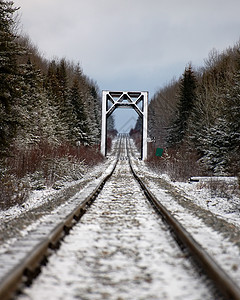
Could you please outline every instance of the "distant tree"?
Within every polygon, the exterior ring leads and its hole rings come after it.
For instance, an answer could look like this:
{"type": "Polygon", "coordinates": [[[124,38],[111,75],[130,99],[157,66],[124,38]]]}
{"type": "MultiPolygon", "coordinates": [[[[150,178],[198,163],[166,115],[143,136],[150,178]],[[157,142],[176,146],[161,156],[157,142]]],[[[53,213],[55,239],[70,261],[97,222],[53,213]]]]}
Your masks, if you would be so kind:
{"type": "Polygon", "coordinates": [[[138,117],[137,122],[136,122],[134,130],[140,132],[142,132],[142,127],[143,121],[141,117],[138,117]]]}
{"type": "Polygon", "coordinates": [[[192,69],[191,65],[187,68],[186,68],[182,78],[181,78],[179,86],[179,92],[178,94],[179,100],[177,108],[177,116],[174,121],[172,126],[170,127],[167,141],[169,146],[173,146],[177,145],[181,143],[185,136],[188,126],[188,121],[191,113],[193,109],[196,98],[196,85],[197,83],[195,75],[192,69]]]}
{"type": "Polygon", "coordinates": [[[161,146],[161,147],[166,146],[166,138],[168,134],[168,128],[172,125],[171,120],[176,117],[177,105],[177,99],[176,95],[178,90],[179,85],[179,81],[174,79],[166,86],[160,89],[153,97],[153,98],[149,104],[148,115],[148,120],[149,136],[154,138],[156,142],[156,145],[161,146]]]}
{"type": "Polygon", "coordinates": [[[107,130],[110,131],[114,131],[115,129],[115,120],[113,116],[111,115],[110,115],[107,120],[107,130]]]}

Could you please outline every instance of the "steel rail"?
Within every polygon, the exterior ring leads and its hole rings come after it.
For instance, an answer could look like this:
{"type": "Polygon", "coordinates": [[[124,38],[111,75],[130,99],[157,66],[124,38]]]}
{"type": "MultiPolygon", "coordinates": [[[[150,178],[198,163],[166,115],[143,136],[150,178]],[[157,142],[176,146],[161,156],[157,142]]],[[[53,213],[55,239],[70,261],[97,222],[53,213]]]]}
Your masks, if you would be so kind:
{"type": "Polygon", "coordinates": [[[52,250],[58,247],[61,241],[69,232],[72,227],[77,223],[87,210],[94,201],[104,186],[107,181],[112,175],[115,169],[119,159],[120,150],[122,139],[120,138],[118,146],[118,151],[115,163],[114,163],[113,167],[109,172],[86,198],[70,213],[66,216],[64,220],[58,223],[51,232],[46,234],[46,235],[35,247],[30,253],[26,253],[26,255],[21,261],[18,265],[13,266],[11,270],[3,279],[0,283],[0,300],[6,300],[11,299],[21,287],[22,284],[30,282],[35,277],[40,267],[46,260],[48,256],[52,254],[52,250]]]}
{"type": "Polygon", "coordinates": [[[174,217],[159,201],[151,192],[143,181],[137,174],[134,169],[129,152],[129,148],[127,144],[127,151],[129,159],[129,164],[133,175],[140,185],[143,191],[147,198],[155,209],[158,212],[168,225],[173,233],[174,238],[185,248],[193,259],[194,263],[203,271],[212,282],[217,289],[225,298],[223,299],[229,299],[240,300],[240,288],[236,284],[230,277],[201,246],[174,217]]]}

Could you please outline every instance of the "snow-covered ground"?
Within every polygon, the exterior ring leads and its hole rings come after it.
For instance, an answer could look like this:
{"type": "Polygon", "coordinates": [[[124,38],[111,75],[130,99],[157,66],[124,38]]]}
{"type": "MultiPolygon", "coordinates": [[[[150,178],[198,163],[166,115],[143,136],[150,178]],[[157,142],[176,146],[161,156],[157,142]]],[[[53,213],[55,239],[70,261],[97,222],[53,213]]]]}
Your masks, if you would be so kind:
{"type": "Polygon", "coordinates": [[[82,183],[88,181],[102,173],[106,165],[100,164],[99,165],[90,170],[85,174],[83,178],[76,181],[68,182],[63,185],[62,188],[57,190],[51,187],[52,188],[47,188],[40,190],[34,190],[30,193],[28,198],[23,204],[14,206],[6,210],[4,210],[0,211],[0,220],[8,221],[15,218],[19,217],[21,214],[25,213],[30,210],[34,209],[45,204],[45,203],[49,202],[54,198],[63,193],[63,191],[69,188],[82,183]]]}
{"type": "Polygon", "coordinates": [[[225,177],[224,179],[220,178],[215,179],[211,178],[210,184],[207,180],[196,182],[182,183],[184,182],[174,182],[170,183],[173,184],[181,194],[185,195],[189,200],[206,209],[210,211],[214,214],[235,225],[240,227],[240,198],[235,194],[237,193],[232,193],[231,187],[237,185],[237,179],[235,180],[228,181],[228,178],[225,177]],[[211,184],[216,183],[216,190],[211,188],[211,184]]]}
{"type": "MultiPolygon", "coordinates": [[[[223,269],[233,278],[236,283],[240,286],[240,239],[240,215],[238,206],[240,201],[237,197],[231,200],[214,196],[206,189],[199,189],[198,183],[190,183],[172,182],[167,175],[155,173],[148,169],[144,162],[138,160],[133,158],[132,160],[135,169],[138,173],[144,179],[151,191],[157,198],[174,216],[187,230],[206,251],[210,253],[223,269]],[[209,205],[210,202],[217,202],[219,205],[209,205]],[[173,190],[170,194],[169,191],[173,186],[173,190]],[[193,206],[192,204],[198,204],[193,206]]],[[[140,157],[132,140],[131,142],[132,152],[135,157],[140,157]]]]}
{"type": "Polygon", "coordinates": [[[18,299],[24,300],[35,299],[87,299],[91,300],[104,299],[147,299],[157,300],[162,299],[213,299],[204,279],[198,276],[173,239],[170,233],[149,204],[135,179],[131,174],[128,162],[125,155],[120,160],[112,177],[105,185],[104,189],[88,211],[73,229],[70,235],[66,237],[60,249],[54,256],[50,257],[49,262],[31,288],[26,288],[18,299]]]}

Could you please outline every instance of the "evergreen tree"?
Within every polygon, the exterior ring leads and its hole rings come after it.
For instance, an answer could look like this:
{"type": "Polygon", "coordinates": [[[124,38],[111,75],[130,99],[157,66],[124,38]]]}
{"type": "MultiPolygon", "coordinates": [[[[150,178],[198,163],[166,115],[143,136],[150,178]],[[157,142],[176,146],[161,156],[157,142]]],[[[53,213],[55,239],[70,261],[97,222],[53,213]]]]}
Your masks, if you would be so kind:
{"type": "Polygon", "coordinates": [[[142,132],[142,127],[143,121],[141,117],[139,115],[134,129],[134,130],[140,132],[142,132]]]}
{"type": "Polygon", "coordinates": [[[22,67],[22,74],[23,82],[21,85],[21,104],[19,107],[19,109],[22,121],[22,127],[18,130],[16,139],[19,146],[34,144],[41,142],[42,140],[46,140],[50,143],[57,143],[57,125],[58,121],[57,116],[57,112],[54,108],[49,101],[47,93],[43,86],[44,77],[39,69],[38,71],[29,59],[28,63],[22,67]]]}
{"type": "Polygon", "coordinates": [[[115,130],[115,120],[113,116],[114,115],[110,115],[107,120],[107,130],[110,132],[114,132],[115,130]]]}
{"type": "Polygon", "coordinates": [[[95,109],[96,101],[90,93],[88,93],[86,97],[86,99],[84,103],[87,117],[87,122],[88,132],[89,142],[92,144],[97,143],[98,140],[100,136],[100,127],[98,122],[98,118],[96,117],[96,113],[95,109]]]}
{"type": "Polygon", "coordinates": [[[215,174],[221,175],[225,174],[227,168],[228,162],[227,156],[228,154],[230,144],[228,143],[230,142],[228,134],[227,135],[228,130],[225,118],[219,118],[215,120],[215,124],[205,130],[205,135],[201,138],[202,145],[202,149],[201,151],[202,155],[201,162],[203,162],[205,166],[215,174]]]}
{"type": "MultiPolygon", "coordinates": [[[[48,98],[52,106],[57,113],[57,126],[56,130],[57,134],[57,138],[59,142],[63,141],[67,141],[69,138],[69,122],[65,119],[67,118],[65,110],[65,104],[67,97],[65,87],[66,89],[66,74],[65,70],[60,70],[59,64],[54,60],[49,63],[46,81],[45,84],[45,88],[48,94],[48,98]]],[[[63,65],[61,68],[64,69],[63,65]]]]}
{"type": "Polygon", "coordinates": [[[224,134],[223,139],[228,142],[228,147],[224,153],[226,158],[227,164],[226,170],[236,175],[240,175],[240,70],[234,75],[232,85],[228,86],[227,90],[225,94],[225,105],[223,109],[223,114],[225,117],[224,127],[226,128],[224,134]]]}
{"type": "Polygon", "coordinates": [[[4,1],[0,1],[0,156],[4,154],[5,150],[10,144],[15,134],[20,121],[18,114],[19,91],[20,79],[17,61],[18,56],[22,54],[22,50],[15,41],[16,38],[13,32],[13,27],[14,23],[13,16],[17,9],[13,7],[13,2],[4,1]]]}
{"type": "Polygon", "coordinates": [[[100,123],[101,125],[100,116],[100,110],[101,112],[100,106],[100,102],[99,97],[97,91],[95,87],[93,89],[93,83],[86,81],[87,88],[83,96],[84,102],[84,107],[86,114],[86,125],[87,123],[89,141],[91,144],[98,143],[100,139],[100,123]]]}
{"type": "Polygon", "coordinates": [[[193,71],[191,65],[187,68],[186,68],[182,78],[180,81],[179,90],[179,96],[178,94],[179,100],[177,110],[177,116],[173,124],[169,130],[169,134],[167,140],[168,146],[174,146],[182,142],[185,136],[188,126],[188,121],[191,113],[193,109],[196,96],[196,79],[193,71]]]}
{"type": "Polygon", "coordinates": [[[58,65],[57,68],[56,76],[58,83],[58,102],[60,106],[60,117],[62,124],[64,127],[65,134],[68,141],[72,141],[73,138],[72,133],[72,124],[74,121],[73,105],[72,105],[70,97],[70,91],[68,85],[67,67],[66,62],[63,58],[58,65]]]}
{"type": "Polygon", "coordinates": [[[86,117],[84,109],[84,107],[81,95],[79,83],[77,76],[76,76],[74,80],[72,88],[70,90],[70,99],[73,109],[73,116],[74,120],[72,122],[71,130],[73,138],[75,141],[79,141],[83,143],[87,143],[87,133],[88,131],[86,121],[86,117]]]}

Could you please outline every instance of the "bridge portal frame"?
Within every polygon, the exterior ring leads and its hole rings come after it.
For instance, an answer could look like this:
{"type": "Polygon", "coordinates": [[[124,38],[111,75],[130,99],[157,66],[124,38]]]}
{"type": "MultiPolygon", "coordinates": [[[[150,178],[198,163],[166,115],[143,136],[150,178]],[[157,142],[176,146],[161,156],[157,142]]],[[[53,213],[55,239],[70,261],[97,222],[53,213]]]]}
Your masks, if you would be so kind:
{"type": "Polygon", "coordinates": [[[102,90],[102,120],[101,143],[101,152],[105,157],[107,153],[107,119],[114,111],[117,107],[133,108],[142,119],[142,140],[141,159],[143,160],[147,159],[147,134],[148,126],[147,128],[148,116],[148,91],[128,91],[130,92],[122,91],[110,91],[102,90]],[[138,106],[141,101],[142,103],[142,109],[138,106]]]}

